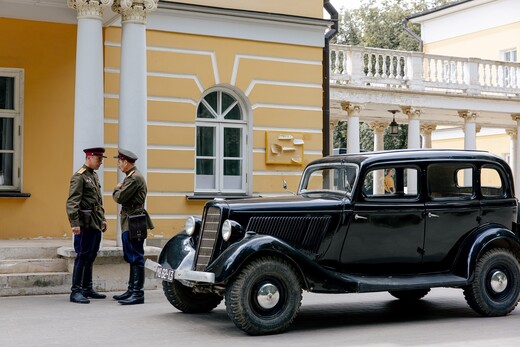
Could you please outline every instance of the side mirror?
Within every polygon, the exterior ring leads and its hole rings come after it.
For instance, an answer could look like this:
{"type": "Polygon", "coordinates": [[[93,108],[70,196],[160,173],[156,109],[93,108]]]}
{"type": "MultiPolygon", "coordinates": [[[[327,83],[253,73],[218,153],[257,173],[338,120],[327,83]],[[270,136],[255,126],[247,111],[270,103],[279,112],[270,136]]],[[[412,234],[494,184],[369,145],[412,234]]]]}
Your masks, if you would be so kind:
{"type": "Polygon", "coordinates": [[[287,182],[284,180],[283,179],[282,185],[284,190],[285,190],[290,193],[294,195],[296,195],[294,192],[290,191],[288,191],[287,186],[287,182]]]}

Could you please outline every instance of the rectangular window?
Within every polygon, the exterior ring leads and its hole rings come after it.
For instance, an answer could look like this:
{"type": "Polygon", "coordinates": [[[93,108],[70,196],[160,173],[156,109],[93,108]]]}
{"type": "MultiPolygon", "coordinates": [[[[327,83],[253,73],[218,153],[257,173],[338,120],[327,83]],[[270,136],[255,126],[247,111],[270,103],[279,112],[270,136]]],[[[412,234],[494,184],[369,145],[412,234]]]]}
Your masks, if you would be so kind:
{"type": "Polygon", "coordinates": [[[22,113],[21,109],[22,83],[22,70],[18,69],[4,69],[0,68],[0,191],[21,191],[21,159],[22,113]]]}
{"type": "Polygon", "coordinates": [[[387,167],[369,171],[363,181],[363,195],[368,199],[374,198],[395,199],[415,199],[418,195],[419,190],[418,181],[418,171],[416,168],[406,167],[387,167]]]}
{"type": "Polygon", "coordinates": [[[463,163],[459,164],[455,163],[445,163],[443,164],[433,164],[429,165],[427,170],[428,190],[429,197],[433,200],[469,200],[474,197],[475,183],[473,179],[473,172],[474,168],[471,165],[463,163]]]}
{"type": "Polygon", "coordinates": [[[502,56],[503,54],[503,60],[507,62],[516,62],[517,60],[517,53],[516,49],[511,50],[503,51],[502,56]]]}

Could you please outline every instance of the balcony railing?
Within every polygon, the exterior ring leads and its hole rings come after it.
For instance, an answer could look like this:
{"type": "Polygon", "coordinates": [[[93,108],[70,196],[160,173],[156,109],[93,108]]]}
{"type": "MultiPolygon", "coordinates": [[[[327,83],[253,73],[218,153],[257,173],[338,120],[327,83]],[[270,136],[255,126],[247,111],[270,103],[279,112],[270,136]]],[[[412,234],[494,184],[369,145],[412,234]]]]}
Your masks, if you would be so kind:
{"type": "Polygon", "coordinates": [[[509,97],[520,97],[520,63],[487,60],[472,58],[464,58],[427,54],[415,52],[391,50],[342,45],[330,45],[330,53],[331,85],[349,85],[357,87],[382,88],[405,88],[415,92],[428,91],[445,92],[472,95],[483,95],[509,97]]]}

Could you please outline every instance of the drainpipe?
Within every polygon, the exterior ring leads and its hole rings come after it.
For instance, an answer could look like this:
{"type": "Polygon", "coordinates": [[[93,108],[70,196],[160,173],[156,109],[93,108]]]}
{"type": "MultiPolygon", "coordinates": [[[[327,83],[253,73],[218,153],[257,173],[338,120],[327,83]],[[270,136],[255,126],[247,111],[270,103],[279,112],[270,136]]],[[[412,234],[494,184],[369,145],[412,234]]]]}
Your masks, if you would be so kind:
{"type": "Polygon", "coordinates": [[[332,134],[330,134],[330,80],[329,82],[330,74],[330,62],[329,41],[338,33],[338,13],[329,0],[324,0],[323,5],[324,9],[329,13],[332,21],[332,28],[325,33],[325,43],[323,49],[323,70],[322,74],[323,78],[322,82],[323,96],[323,128],[322,132],[323,136],[322,153],[324,157],[330,155],[330,142],[333,138],[332,134]]]}
{"type": "Polygon", "coordinates": [[[413,38],[419,42],[419,50],[422,54],[423,50],[423,40],[416,34],[408,28],[408,23],[409,19],[407,18],[406,17],[402,24],[402,26],[406,33],[407,33],[413,38]]]}

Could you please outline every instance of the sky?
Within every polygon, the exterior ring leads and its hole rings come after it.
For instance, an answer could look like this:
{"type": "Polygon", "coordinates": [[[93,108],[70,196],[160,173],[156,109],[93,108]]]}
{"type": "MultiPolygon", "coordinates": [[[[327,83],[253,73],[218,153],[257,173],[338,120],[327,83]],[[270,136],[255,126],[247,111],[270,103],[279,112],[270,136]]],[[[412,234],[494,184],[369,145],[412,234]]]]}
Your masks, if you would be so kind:
{"type": "Polygon", "coordinates": [[[330,0],[330,2],[335,8],[338,12],[340,11],[342,7],[346,8],[351,9],[359,7],[360,0],[330,0]]]}

